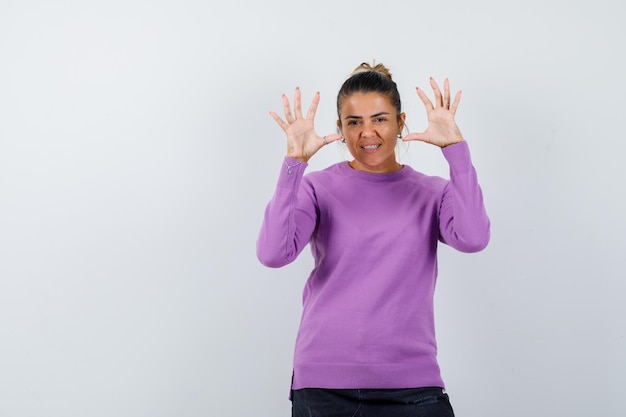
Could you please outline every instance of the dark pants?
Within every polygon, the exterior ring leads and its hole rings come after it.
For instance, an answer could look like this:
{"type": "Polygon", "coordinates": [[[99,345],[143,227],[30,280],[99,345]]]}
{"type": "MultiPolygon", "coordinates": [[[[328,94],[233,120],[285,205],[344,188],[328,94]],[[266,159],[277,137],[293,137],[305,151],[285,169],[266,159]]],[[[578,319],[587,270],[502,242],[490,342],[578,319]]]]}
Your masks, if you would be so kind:
{"type": "Polygon", "coordinates": [[[440,388],[431,388],[401,389],[309,389],[293,390],[292,395],[292,417],[376,417],[380,416],[389,417],[454,417],[454,413],[446,393],[440,388]]]}

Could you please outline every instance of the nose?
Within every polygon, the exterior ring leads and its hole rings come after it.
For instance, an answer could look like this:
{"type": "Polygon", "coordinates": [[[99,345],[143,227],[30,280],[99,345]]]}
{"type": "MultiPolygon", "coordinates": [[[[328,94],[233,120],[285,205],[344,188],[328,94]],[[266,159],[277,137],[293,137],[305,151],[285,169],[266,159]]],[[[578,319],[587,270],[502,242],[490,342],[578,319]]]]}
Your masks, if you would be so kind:
{"type": "Polygon", "coordinates": [[[376,133],[374,127],[372,123],[368,121],[364,122],[362,126],[363,126],[361,134],[362,137],[372,137],[376,135],[376,133]]]}

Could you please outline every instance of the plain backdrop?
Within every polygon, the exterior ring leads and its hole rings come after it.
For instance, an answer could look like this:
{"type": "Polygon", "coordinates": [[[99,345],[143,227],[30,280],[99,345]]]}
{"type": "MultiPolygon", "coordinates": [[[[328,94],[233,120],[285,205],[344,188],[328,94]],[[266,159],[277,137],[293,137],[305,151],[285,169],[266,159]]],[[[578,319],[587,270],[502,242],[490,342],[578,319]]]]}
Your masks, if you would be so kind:
{"type": "MultiPolygon", "coordinates": [[[[264,268],[255,257],[255,244],[264,209],[273,192],[286,147],[283,133],[267,113],[282,110],[280,97],[301,86],[307,107],[315,91],[322,92],[315,126],[320,135],[335,132],[335,93],[354,67],[364,61],[385,63],[398,81],[410,131],[421,131],[426,127],[425,111],[414,90],[417,85],[428,91],[429,75],[464,91],[456,120],[469,143],[492,223],[492,241],[485,251],[467,256],[442,246],[436,303],[439,361],[458,417],[593,416],[626,415],[622,394],[626,381],[625,232],[624,117],[625,77],[623,7],[619,1],[498,0],[409,2],[353,1],[257,1],[129,0],[87,1],[1,0],[0,5],[0,417],[52,417],[287,416],[293,344],[301,312],[301,290],[312,263],[308,248],[295,263],[280,269],[264,268]]],[[[401,161],[427,174],[449,176],[439,149],[413,142],[401,161]]],[[[323,148],[311,161],[309,172],[350,157],[338,144],[323,148]]]]}

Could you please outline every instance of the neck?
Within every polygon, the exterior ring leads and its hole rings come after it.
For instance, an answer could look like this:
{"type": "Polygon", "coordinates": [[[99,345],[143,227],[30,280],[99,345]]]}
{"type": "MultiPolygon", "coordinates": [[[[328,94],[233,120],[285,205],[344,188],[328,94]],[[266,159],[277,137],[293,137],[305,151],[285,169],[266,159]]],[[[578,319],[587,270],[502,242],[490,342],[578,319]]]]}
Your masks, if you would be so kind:
{"type": "Polygon", "coordinates": [[[383,167],[371,167],[364,166],[360,164],[354,160],[347,163],[354,170],[367,172],[374,173],[389,173],[396,172],[402,169],[403,165],[397,162],[392,165],[383,167]]]}

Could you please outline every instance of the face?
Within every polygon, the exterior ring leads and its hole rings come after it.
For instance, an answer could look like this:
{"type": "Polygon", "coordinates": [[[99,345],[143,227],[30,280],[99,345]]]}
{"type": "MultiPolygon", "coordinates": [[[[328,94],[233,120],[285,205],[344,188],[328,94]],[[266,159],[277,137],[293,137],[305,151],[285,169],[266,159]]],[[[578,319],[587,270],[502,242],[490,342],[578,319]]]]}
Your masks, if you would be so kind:
{"type": "Polygon", "coordinates": [[[395,149],[398,135],[403,129],[405,114],[401,113],[398,118],[397,112],[387,97],[376,93],[356,93],[344,99],[341,105],[341,114],[337,124],[349,150],[354,159],[350,164],[354,169],[368,172],[379,173],[398,171],[402,167],[396,162],[395,149]]]}

